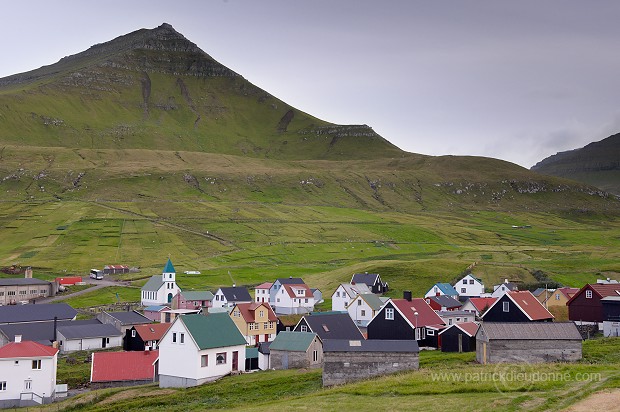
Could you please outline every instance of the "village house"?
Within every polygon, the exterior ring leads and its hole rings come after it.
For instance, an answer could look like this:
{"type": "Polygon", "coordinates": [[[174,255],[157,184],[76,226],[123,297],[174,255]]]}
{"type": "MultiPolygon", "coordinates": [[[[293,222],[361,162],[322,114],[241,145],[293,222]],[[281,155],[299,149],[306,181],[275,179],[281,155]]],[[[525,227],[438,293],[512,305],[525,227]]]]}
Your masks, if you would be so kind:
{"type": "Polygon", "coordinates": [[[273,309],[276,302],[276,295],[281,292],[282,286],[286,284],[299,285],[306,285],[302,278],[293,278],[292,276],[288,278],[279,278],[274,281],[271,286],[269,290],[269,302],[273,309]]]}
{"type": "Polygon", "coordinates": [[[476,360],[481,364],[494,363],[525,363],[571,361],[576,361],[582,359],[582,337],[573,322],[544,322],[540,323],[532,322],[521,323],[517,322],[504,323],[488,322],[482,322],[476,336],[476,360]]]}
{"type": "MultiPolygon", "coordinates": [[[[187,315],[192,314],[198,314],[204,311],[201,309],[163,309],[160,314],[161,318],[159,319],[160,323],[172,323],[179,316],[187,315]]],[[[217,308],[209,307],[209,313],[214,312],[212,311],[218,310],[222,313],[228,313],[228,308],[217,308]]]]}
{"type": "Polygon", "coordinates": [[[379,294],[383,294],[389,290],[389,286],[387,282],[383,282],[379,274],[371,274],[367,273],[363,273],[354,274],[351,279],[350,284],[355,285],[362,283],[367,285],[370,289],[372,293],[379,294]]]}
{"type": "Polygon", "coordinates": [[[255,302],[264,302],[269,303],[269,291],[274,283],[269,282],[265,282],[255,287],[255,302]]]}
{"type": "Polygon", "coordinates": [[[132,352],[94,352],[92,356],[90,380],[91,384],[91,388],[96,389],[112,387],[119,387],[141,385],[152,383],[158,379],[157,364],[159,354],[157,350],[152,351],[132,352]]]}
{"type": "Polygon", "coordinates": [[[449,296],[453,298],[458,300],[459,294],[453,286],[448,283],[437,283],[431,287],[425,294],[425,298],[429,298],[432,296],[449,296]]]}
{"type": "Polygon", "coordinates": [[[315,333],[324,341],[330,339],[350,339],[355,340],[360,339],[364,339],[364,337],[347,312],[314,312],[302,317],[294,329],[295,332],[310,332],[315,333]]]}
{"type": "Polygon", "coordinates": [[[341,283],[337,288],[332,295],[332,311],[343,311],[347,310],[347,307],[356,296],[360,294],[367,294],[372,293],[369,287],[365,283],[361,283],[351,284],[341,283]]]}
{"type": "Polygon", "coordinates": [[[56,296],[58,284],[47,281],[34,278],[2,278],[0,281],[0,306],[13,305],[22,302],[30,302],[42,297],[56,296]]]}
{"type": "Polygon", "coordinates": [[[171,309],[197,309],[208,308],[212,306],[212,302],[214,298],[213,293],[209,291],[179,291],[173,298],[171,305],[171,309]]]}
{"type": "Polygon", "coordinates": [[[162,313],[165,309],[166,310],[171,308],[169,306],[161,305],[152,305],[154,306],[149,306],[144,309],[143,311],[143,315],[147,318],[154,322],[160,322],[162,317],[162,313]]]}
{"type": "Polygon", "coordinates": [[[382,298],[375,294],[369,293],[363,293],[365,294],[360,294],[355,297],[346,308],[349,315],[358,327],[366,327],[370,321],[381,308],[388,299],[389,298],[382,298]]]}
{"type": "Polygon", "coordinates": [[[493,297],[483,297],[479,298],[471,298],[467,299],[463,305],[461,306],[461,310],[470,312],[474,313],[477,319],[490,308],[497,299],[493,297]]]}
{"type": "Polygon", "coordinates": [[[243,370],[245,363],[245,340],[227,313],[215,313],[206,315],[186,315],[177,317],[160,341],[159,346],[159,384],[160,388],[173,387],[189,387],[198,385],[218,379],[235,371],[243,370]]]}
{"type": "Polygon", "coordinates": [[[276,329],[277,317],[267,302],[237,303],[230,312],[230,317],[246,340],[247,345],[257,345],[261,342],[268,342],[273,340],[276,335],[276,329]]]}
{"type": "Polygon", "coordinates": [[[534,296],[530,291],[509,291],[504,294],[498,299],[494,303],[481,317],[481,320],[488,322],[551,322],[554,317],[534,296]]]}
{"type": "Polygon", "coordinates": [[[454,287],[458,293],[460,299],[464,300],[471,297],[482,297],[485,293],[485,287],[481,279],[476,277],[471,274],[468,274],[461,279],[460,279],[455,283],[454,287]]]}
{"type": "Polygon", "coordinates": [[[102,324],[96,319],[88,319],[86,320],[77,320],[51,321],[9,324],[0,325],[0,347],[14,341],[16,336],[21,336],[23,341],[33,341],[48,346],[52,346],[52,343],[58,340],[57,332],[59,326],[67,327],[94,324],[102,324]]]}
{"type": "Polygon", "coordinates": [[[85,324],[77,326],[58,326],[57,339],[59,343],[59,348],[62,353],[66,353],[84,350],[105,349],[105,348],[122,347],[123,334],[111,324],[85,324]]]}
{"type": "Polygon", "coordinates": [[[475,314],[465,311],[457,310],[452,311],[436,311],[436,312],[447,326],[450,326],[454,324],[469,322],[475,322],[475,314]]]}
{"type": "Polygon", "coordinates": [[[280,332],[272,342],[269,347],[269,363],[272,369],[320,368],[323,360],[323,343],[321,339],[317,334],[309,332],[280,332]]]}
{"type": "Polygon", "coordinates": [[[107,275],[114,274],[126,274],[130,272],[130,270],[129,266],[125,265],[105,265],[103,269],[103,273],[107,275]]]}
{"type": "Polygon", "coordinates": [[[124,336],[126,331],[134,326],[139,325],[151,324],[152,321],[137,311],[126,311],[110,312],[102,311],[97,314],[96,318],[102,323],[111,325],[120,331],[124,336]]]}
{"type": "Polygon", "coordinates": [[[476,334],[479,327],[479,323],[473,322],[467,322],[463,323],[455,323],[447,327],[439,333],[442,352],[466,352],[475,351],[476,347],[476,334]]]}
{"type": "Polygon", "coordinates": [[[0,408],[22,407],[53,403],[56,396],[56,381],[58,349],[30,341],[22,341],[20,336],[16,336],[15,342],[10,343],[0,348],[0,408]]]}
{"type": "Polygon", "coordinates": [[[171,324],[169,323],[156,323],[158,324],[138,325],[134,326],[131,328],[126,330],[124,341],[124,350],[129,351],[143,351],[147,350],[151,351],[157,349],[161,338],[169,328],[171,324]]]}
{"type": "Polygon", "coordinates": [[[493,287],[493,291],[490,297],[499,298],[504,294],[509,291],[518,291],[518,286],[514,283],[508,281],[508,279],[505,279],[504,283],[498,285],[494,285],[493,287]]]}
{"type": "Polygon", "coordinates": [[[415,370],[419,369],[419,348],[416,341],[410,340],[384,340],[380,341],[362,340],[334,340],[323,341],[323,371],[322,376],[323,386],[330,386],[343,384],[397,372],[415,370]]]}
{"type": "Polygon", "coordinates": [[[620,296],[609,296],[601,299],[603,310],[603,333],[605,337],[620,337],[620,296]]]}
{"type": "Polygon", "coordinates": [[[312,312],[314,310],[315,300],[314,296],[310,288],[305,284],[287,284],[282,284],[275,296],[275,302],[271,305],[276,314],[303,314],[312,312]]]}
{"type": "Polygon", "coordinates": [[[447,311],[458,310],[462,306],[461,302],[453,297],[446,295],[442,295],[438,296],[431,296],[425,299],[426,301],[433,310],[440,311],[447,311]]]}
{"type": "Polygon", "coordinates": [[[144,306],[163,305],[170,304],[174,296],[181,291],[181,290],[176,283],[176,272],[169,257],[161,275],[153,275],[141,289],[141,304],[144,306]]]}
{"type": "Polygon", "coordinates": [[[533,292],[534,296],[547,308],[557,306],[562,307],[566,306],[566,304],[579,290],[578,288],[562,287],[563,288],[551,289],[540,288],[533,292]]]}
{"type": "Polygon", "coordinates": [[[28,323],[40,322],[58,320],[74,320],[77,315],[77,311],[66,303],[55,303],[53,304],[38,304],[20,305],[0,306],[0,325],[5,324],[28,323]]]}
{"type": "Polygon", "coordinates": [[[244,287],[237,287],[235,284],[231,287],[223,287],[219,288],[215,294],[214,298],[212,302],[212,307],[217,308],[232,308],[235,304],[242,303],[251,303],[253,300],[248,290],[244,287]]]}
{"type": "Polygon", "coordinates": [[[587,284],[578,291],[567,303],[570,320],[583,323],[594,323],[598,324],[604,322],[602,299],[609,296],[620,296],[620,284],[616,283],[598,284],[587,284]]]}
{"type": "Polygon", "coordinates": [[[412,298],[410,291],[404,291],[404,299],[392,299],[385,304],[382,308],[368,324],[367,329],[368,339],[375,340],[416,340],[420,346],[438,347],[438,332],[446,326],[443,321],[437,314],[422,298],[412,298]]]}

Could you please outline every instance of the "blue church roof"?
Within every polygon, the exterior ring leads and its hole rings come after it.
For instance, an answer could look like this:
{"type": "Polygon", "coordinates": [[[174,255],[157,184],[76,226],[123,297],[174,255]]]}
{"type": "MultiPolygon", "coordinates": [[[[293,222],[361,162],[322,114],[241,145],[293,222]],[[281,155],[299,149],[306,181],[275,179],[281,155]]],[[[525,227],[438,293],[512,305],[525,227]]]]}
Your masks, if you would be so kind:
{"type": "Polygon", "coordinates": [[[162,273],[176,273],[174,266],[173,266],[171,261],[170,258],[169,258],[164,269],[162,273]]]}

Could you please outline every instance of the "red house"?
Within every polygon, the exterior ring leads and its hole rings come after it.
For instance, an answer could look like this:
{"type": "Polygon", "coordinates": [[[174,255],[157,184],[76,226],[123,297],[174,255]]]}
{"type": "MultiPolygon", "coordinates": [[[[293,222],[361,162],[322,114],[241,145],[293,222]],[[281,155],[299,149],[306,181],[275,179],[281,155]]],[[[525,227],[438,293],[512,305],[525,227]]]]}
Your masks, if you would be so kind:
{"type": "Polygon", "coordinates": [[[604,321],[603,312],[603,307],[601,299],[611,296],[620,296],[620,284],[587,284],[578,291],[567,303],[569,314],[569,319],[573,321],[595,322],[600,323],[604,321]]]}

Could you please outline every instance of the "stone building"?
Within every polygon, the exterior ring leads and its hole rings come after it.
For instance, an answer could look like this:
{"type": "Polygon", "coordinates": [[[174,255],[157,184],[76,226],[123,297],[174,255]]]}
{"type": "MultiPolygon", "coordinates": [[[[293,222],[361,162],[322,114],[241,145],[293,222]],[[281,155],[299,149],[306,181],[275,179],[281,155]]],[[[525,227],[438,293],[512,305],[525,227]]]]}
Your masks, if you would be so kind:
{"type": "Polygon", "coordinates": [[[321,339],[317,334],[308,332],[280,332],[276,337],[269,347],[270,357],[269,361],[271,368],[276,369],[310,368],[321,367],[323,360],[323,343],[321,339]]]}

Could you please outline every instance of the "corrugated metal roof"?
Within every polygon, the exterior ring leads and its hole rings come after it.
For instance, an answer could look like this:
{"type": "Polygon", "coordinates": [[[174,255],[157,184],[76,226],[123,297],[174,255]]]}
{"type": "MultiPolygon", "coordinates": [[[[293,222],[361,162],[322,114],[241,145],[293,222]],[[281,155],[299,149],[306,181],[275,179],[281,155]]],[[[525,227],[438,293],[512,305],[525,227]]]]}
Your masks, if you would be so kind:
{"type": "Polygon", "coordinates": [[[116,319],[120,321],[122,325],[148,324],[153,322],[152,320],[139,313],[135,311],[121,311],[117,312],[104,312],[116,319]]]}
{"type": "Polygon", "coordinates": [[[419,353],[419,348],[417,342],[414,340],[366,340],[362,339],[358,340],[350,340],[330,339],[323,342],[323,352],[363,352],[404,353],[419,353]]]}
{"type": "Polygon", "coordinates": [[[276,350],[280,350],[301,352],[305,352],[313,341],[317,334],[309,332],[299,332],[283,331],[278,333],[275,339],[271,343],[269,350],[271,351],[276,350]]]}
{"type": "Polygon", "coordinates": [[[311,329],[311,331],[319,335],[322,340],[331,339],[350,339],[354,340],[363,338],[363,336],[353,320],[351,318],[348,312],[329,312],[325,314],[319,312],[315,312],[305,316],[303,318],[311,329]]]}
{"type": "Polygon", "coordinates": [[[380,309],[383,305],[384,303],[379,296],[376,295],[372,293],[365,293],[359,295],[361,299],[363,299],[371,308],[372,309],[376,311],[380,309]]]}
{"type": "MultiPolygon", "coordinates": [[[[10,341],[14,341],[15,335],[21,335],[23,340],[34,341],[50,346],[54,336],[54,321],[43,321],[45,322],[23,323],[0,325],[0,333],[4,335],[10,341]]],[[[91,319],[87,320],[65,321],[57,321],[57,327],[63,326],[95,324],[102,324],[96,319],[91,319]]]]}
{"type": "Polygon", "coordinates": [[[0,324],[7,323],[32,322],[52,320],[56,317],[60,320],[68,320],[72,319],[77,315],[77,311],[65,303],[56,303],[54,304],[34,304],[22,305],[0,306],[0,324]]]}
{"type": "Polygon", "coordinates": [[[186,292],[181,292],[181,296],[186,300],[195,301],[212,301],[214,297],[213,293],[209,291],[184,291],[186,292]]]}
{"type": "Polygon", "coordinates": [[[138,380],[150,380],[154,379],[155,370],[154,363],[158,359],[159,351],[155,350],[151,351],[110,352],[93,352],[92,363],[91,382],[131,381],[138,380]]]}
{"type": "Polygon", "coordinates": [[[141,290],[146,291],[151,291],[155,292],[159,290],[162,286],[164,283],[163,278],[162,280],[162,275],[153,275],[147,282],[141,289],[141,290]]]}
{"type": "Polygon", "coordinates": [[[0,281],[0,286],[9,286],[32,285],[49,285],[51,282],[47,281],[34,278],[2,278],[0,281]]]}
{"type": "Polygon", "coordinates": [[[62,326],[58,327],[58,332],[67,339],[75,339],[88,338],[103,337],[122,336],[121,332],[113,326],[109,324],[94,324],[88,325],[76,325],[62,326]]]}
{"type": "Polygon", "coordinates": [[[20,342],[11,342],[0,348],[0,358],[4,359],[13,358],[44,357],[53,357],[58,351],[58,349],[54,348],[30,341],[24,341],[20,342]]]}
{"type": "Polygon", "coordinates": [[[143,341],[154,340],[160,340],[161,338],[169,328],[171,325],[171,323],[152,323],[154,324],[142,325],[138,325],[134,326],[134,328],[143,341]]]}
{"type": "Polygon", "coordinates": [[[178,318],[184,323],[196,343],[201,350],[205,349],[232,346],[241,345],[246,345],[245,337],[242,336],[237,327],[227,313],[211,313],[207,315],[185,315],[178,318]]]}
{"type": "Polygon", "coordinates": [[[220,290],[228,302],[252,302],[251,296],[247,288],[243,287],[222,287],[218,290],[220,290]]]}
{"type": "Polygon", "coordinates": [[[497,322],[483,322],[480,327],[478,334],[484,333],[488,339],[525,340],[582,340],[581,335],[573,322],[515,322],[511,323],[505,322],[501,323],[497,322]]]}
{"type": "Polygon", "coordinates": [[[254,347],[246,347],[246,359],[251,358],[258,358],[258,348],[254,347]]]}

